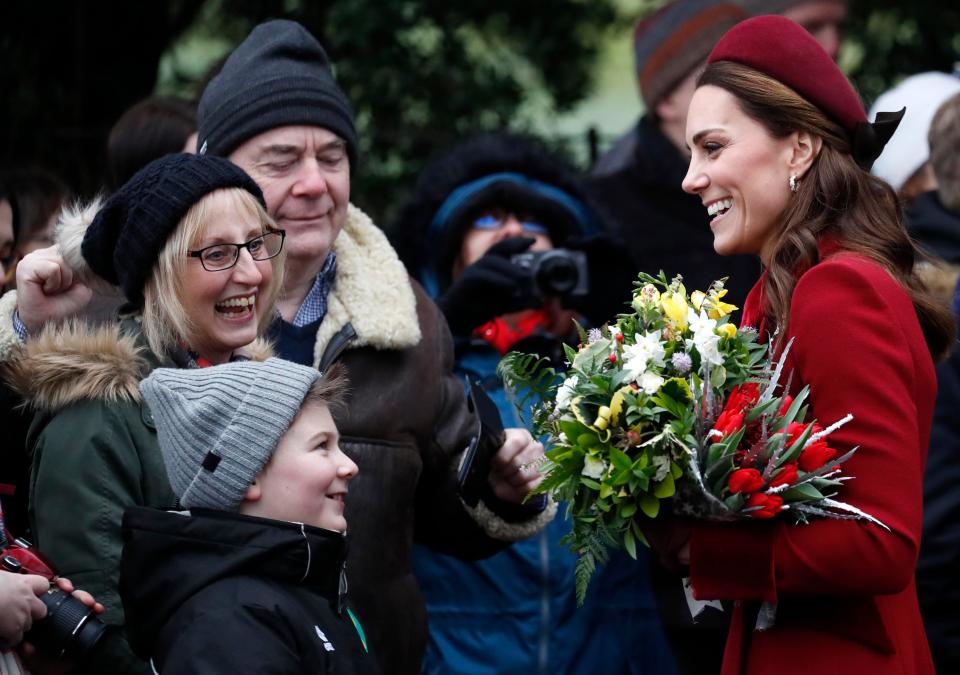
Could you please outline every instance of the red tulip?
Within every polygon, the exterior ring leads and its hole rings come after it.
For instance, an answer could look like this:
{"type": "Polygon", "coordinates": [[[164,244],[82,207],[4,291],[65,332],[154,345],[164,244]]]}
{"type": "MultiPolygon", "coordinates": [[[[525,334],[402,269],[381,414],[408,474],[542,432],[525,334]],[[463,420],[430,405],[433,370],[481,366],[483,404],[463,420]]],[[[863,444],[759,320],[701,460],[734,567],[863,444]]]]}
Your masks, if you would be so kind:
{"type": "Polygon", "coordinates": [[[760,472],[756,469],[749,468],[747,469],[739,469],[732,472],[728,481],[728,487],[731,493],[735,494],[740,493],[751,493],[755,492],[763,487],[764,482],[760,472]]]}
{"type": "Polygon", "coordinates": [[[806,472],[811,472],[821,468],[836,455],[836,450],[828,447],[826,441],[822,439],[815,442],[803,450],[799,457],[799,467],[806,472]]]}
{"type": "Polygon", "coordinates": [[[793,402],[793,398],[789,395],[785,395],[782,400],[780,408],[778,412],[779,417],[785,416],[793,402]]]}
{"type": "MultiPolygon", "coordinates": [[[[804,423],[792,422],[787,427],[788,440],[787,442],[788,446],[794,443],[805,431],[809,425],[804,423]]],[[[814,423],[811,432],[811,436],[824,430],[821,425],[814,423]]]]}
{"type": "Polygon", "coordinates": [[[747,500],[746,507],[762,507],[748,514],[753,518],[768,519],[773,517],[782,509],[783,503],[783,499],[776,495],[770,495],[762,493],[755,493],[747,500]]]}
{"type": "Polygon", "coordinates": [[[741,413],[736,413],[725,410],[718,418],[714,426],[714,430],[720,432],[722,436],[727,436],[738,430],[744,423],[744,415],[741,413]]]}
{"type": "Polygon", "coordinates": [[[797,462],[787,462],[774,477],[770,484],[771,487],[776,487],[782,485],[786,485],[793,484],[798,479],[797,462]]]}

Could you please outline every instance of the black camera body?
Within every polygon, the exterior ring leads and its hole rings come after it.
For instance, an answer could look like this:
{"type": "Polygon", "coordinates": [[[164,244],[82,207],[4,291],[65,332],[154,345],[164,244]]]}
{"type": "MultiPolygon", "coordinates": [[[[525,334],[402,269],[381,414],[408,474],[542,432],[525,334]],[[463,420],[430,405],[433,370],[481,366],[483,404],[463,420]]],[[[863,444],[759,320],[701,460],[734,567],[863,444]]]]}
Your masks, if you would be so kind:
{"type": "MultiPolygon", "coordinates": [[[[95,615],[93,610],[71,595],[57,588],[52,588],[38,597],[47,606],[47,615],[42,619],[33,623],[32,627],[23,638],[32,644],[42,653],[52,657],[79,660],[93,648],[106,631],[106,625],[95,615]]],[[[7,573],[37,574],[53,582],[57,577],[50,564],[24,539],[16,539],[0,550],[0,567],[7,573]]]]}
{"type": "Polygon", "coordinates": [[[519,290],[521,294],[545,298],[556,297],[560,298],[585,297],[589,291],[588,268],[586,254],[580,251],[559,248],[545,251],[529,251],[510,256],[511,264],[529,271],[529,275],[519,290]]]}

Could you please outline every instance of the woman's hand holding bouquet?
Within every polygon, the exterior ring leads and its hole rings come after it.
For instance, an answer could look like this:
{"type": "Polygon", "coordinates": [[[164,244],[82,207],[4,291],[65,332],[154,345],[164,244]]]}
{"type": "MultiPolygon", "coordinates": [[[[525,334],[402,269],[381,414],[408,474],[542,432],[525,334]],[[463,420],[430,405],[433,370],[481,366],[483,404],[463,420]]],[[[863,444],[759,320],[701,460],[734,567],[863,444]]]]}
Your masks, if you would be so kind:
{"type": "Polygon", "coordinates": [[[578,553],[577,592],[581,603],[594,568],[608,559],[608,548],[622,548],[635,557],[637,542],[645,543],[644,524],[659,515],[662,500],[670,498],[674,513],[710,520],[763,519],[784,515],[803,523],[810,515],[875,519],[831,497],[843,482],[839,467],[856,449],[838,457],[826,437],[853,417],[849,416],[826,428],[805,421],[807,388],[791,399],[780,382],[789,343],[775,365],[767,356],[767,346],[758,344],[753,329],[739,329],[729,319],[736,307],[724,302],[723,280],[714,283],[707,293],[696,291],[688,295],[679,276],[670,282],[661,274],[658,278],[640,274],[629,312],[619,315],[614,323],[582,333],[579,349],[568,348],[569,371],[561,375],[535,356],[513,353],[503,359],[499,371],[523,414],[531,404],[534,435],[546,437],[545,478],[537,490],[566,503],[574,525],[566,542],[578,553]]]}

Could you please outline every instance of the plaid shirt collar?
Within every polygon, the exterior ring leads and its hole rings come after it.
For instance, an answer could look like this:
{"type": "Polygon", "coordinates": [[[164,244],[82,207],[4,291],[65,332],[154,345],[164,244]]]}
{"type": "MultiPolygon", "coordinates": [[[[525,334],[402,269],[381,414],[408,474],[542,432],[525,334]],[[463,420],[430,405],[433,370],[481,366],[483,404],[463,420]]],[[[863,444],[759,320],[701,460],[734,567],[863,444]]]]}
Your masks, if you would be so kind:
{"type": "Polygon", "coordinates": [[[327,313],[327,297],[335,282],[336,270],[336,254],[331,250],[311,289],[304,300],[293,320],[293,326],[300,327],[310,324],[322,319],[327,313]]]}

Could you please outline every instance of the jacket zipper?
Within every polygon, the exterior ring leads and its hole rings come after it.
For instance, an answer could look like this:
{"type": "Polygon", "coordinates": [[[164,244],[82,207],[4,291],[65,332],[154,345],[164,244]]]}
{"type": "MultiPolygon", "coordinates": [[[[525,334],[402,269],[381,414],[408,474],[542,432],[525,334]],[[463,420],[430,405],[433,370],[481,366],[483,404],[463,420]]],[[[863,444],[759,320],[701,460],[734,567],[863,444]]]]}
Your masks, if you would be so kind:
{"type": "Polygon", "coordinates": [[[351,323],[347,323],[333,336],[325,349],[317,369],[322,373],[336,360],[357,336],[357,334],[351,323]]]}

